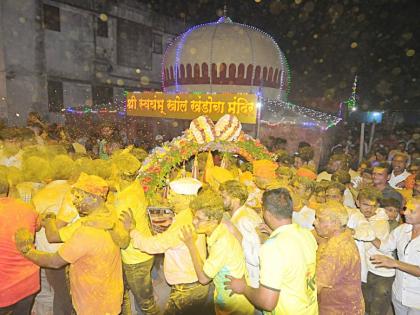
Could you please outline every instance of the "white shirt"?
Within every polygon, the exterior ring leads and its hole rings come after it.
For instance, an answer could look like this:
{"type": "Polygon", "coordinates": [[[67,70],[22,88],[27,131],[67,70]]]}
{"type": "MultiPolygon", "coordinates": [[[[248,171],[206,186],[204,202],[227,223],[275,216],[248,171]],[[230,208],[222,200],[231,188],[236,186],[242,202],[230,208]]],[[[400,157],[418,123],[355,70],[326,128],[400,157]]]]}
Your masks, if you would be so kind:
{"type": "MultiPolygon", "coordinates": [[[[380,251],[387,252],[397,249],[397,254],[400,261],[410,264],[420,266],[420,236],[412,240],[412,230],[413,226],[409,224],[402,224],[391,232],[387,238],[381,242],[380,251]]],[[[396,276],[393,285],[393,292],[398,301],[400,301],[404,306],[420,309],[420,277],[417,277],[396,269],[396,276]]]]}
{"type": "Polygon", "coordinates": [[[297,224],[304,228],[311,230],[313,230],[314,229],[313,224],[315,220],[315,210],[306,206],[303,206],[300,211],[293,211],[292,216],[292,222],[297,224]]]}
{"type": "MultiPolygon", "coordinates": [[[[368,271],[376,275],[384,277],[392,277],[396,274],[394,269],[384,268],[383,267],[379,268],[372,264],[370,257],[374,255],[380,254],[384,254],[389,257],[393,258],[392,251],[385,253],[380,252],[373,244],[369,242],[365,242],[362,252],[359,251],[362,261],[363,259],[367,266],[367,271],[363,271],[363,262],[362,265],[362,281],[366,283],[367,273],[368,271]]],[[[389,235],[389,228],[388,217],[384,209],[378,208],[375,215],[367,219],[369,223],[371,228],[374,232],[376,237],[382,241],[389,235]]]]}
{"type": "Polygon", "coordinates": [[[259,253],[261,245],[261,241],[257,232],[258,225],[262,223],[262,218],[252,209],[244,205],[235,211],[230,220],[240,232],[242,236],[242,248],[244,252],[246,263],[248,273],[251,287],[258,288],[259,286],[259,253]]]}
{"type": "Polygon", "coordinates": [[[353,236],[355,240],[364,241],[371,241],[375,239],[375,233],[371,227],[369,221],[365,217],[360,211],[359,209],[346,207],[348,215],[348,220],[347,227],[348,227],[354,230],[353,236]]]}
{"type": "Polygon", "coordinates": [[[344,200],[343,202],[344,206],[351,208],[356,208],[356,206],[353,195],[350,190],[351,189],[346,188],[344,192],[344,200]]]}
{"type": "Polygon", "coordinates": [[[394,170],[391,174],[390,178],[388,182],[391,187],[395,189],[401,189],[396,186],[396,185],[401,182],[405,180],[407,177],[411,175],[410,173],[405,170],[404,171],[404,172],[399,175],[394,175],[394,170]]]}

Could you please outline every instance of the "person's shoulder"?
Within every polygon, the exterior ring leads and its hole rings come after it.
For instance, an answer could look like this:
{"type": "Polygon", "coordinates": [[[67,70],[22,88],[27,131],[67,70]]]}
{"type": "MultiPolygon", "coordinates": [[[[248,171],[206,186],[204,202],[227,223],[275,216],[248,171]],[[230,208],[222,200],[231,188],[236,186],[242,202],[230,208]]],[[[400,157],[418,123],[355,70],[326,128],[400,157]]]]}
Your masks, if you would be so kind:
{"type": "Polygon", "coordinates": [[[391,232],[395,234],[399,234],[404,233],[411,232],[413,227],[411,224],[404,223],[399,225],[392,231],[391,232]]]}

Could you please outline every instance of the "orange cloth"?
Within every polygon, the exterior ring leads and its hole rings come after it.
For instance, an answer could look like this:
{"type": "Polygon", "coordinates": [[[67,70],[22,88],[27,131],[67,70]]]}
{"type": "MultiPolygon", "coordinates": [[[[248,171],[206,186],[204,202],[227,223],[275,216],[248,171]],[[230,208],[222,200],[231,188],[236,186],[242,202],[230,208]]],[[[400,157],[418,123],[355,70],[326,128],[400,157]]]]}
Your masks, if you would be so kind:
{"type": "Polygon", "coordinates": [[[105,197],[108,191],[108,184],[105,180],[98,176],[92,175],[88,175],[85,173],[81,173],[77,181],[73,186],[74,187],[89,193],[100,196],[105,197]]]}
{"type": "Polygon", "coordinates": [[[257,160],[252,162],[253,164],[253,172],[254,176],[272,179],[276,178],[276,174],[275,171],[278,167],[277,163],[274,162],[270,160],[257,160]]]}
{"type": "Polygon", "coordinates": [[[14,304],[20,300],[29,296],[37,292],[40,287],[40,282],[39,267],[24,257],[17,249],[14,240],[14,236],[16,231],[21,228],[27,228],[31,233],[35,233],[37,214],[33,208],[19,200],[6,197],[0,198],[0,307],[6,307],[14,304]]]}
{"type": "Polygon", "coordinates": [[[415,181],[416,174],[412,174],[406,178],[405,181],[405,188],[411,190],[414,188],[416,180],[415,181]]]}
{"type": "Polygon", "coordinates": [[[312,180],[316,180],[317,176],[317,174],[311,170],[307,168],[303,167],[302,167],[297,170],[296,175],[302,177],[306,177],[312,180]]]}
{"type": "Polygon", "coordinates": [[[62,246],[58,251],[59,255],[65,260],[70,263],[70,269],[69,274],[73,305],[78,315],[106,314],[113,315],[120,314],[123,294],[122,269],[120,250],[113,242],[109,232],[91,227],[83,226],[76,230],[72,237],[66,242],[62,246]]]}

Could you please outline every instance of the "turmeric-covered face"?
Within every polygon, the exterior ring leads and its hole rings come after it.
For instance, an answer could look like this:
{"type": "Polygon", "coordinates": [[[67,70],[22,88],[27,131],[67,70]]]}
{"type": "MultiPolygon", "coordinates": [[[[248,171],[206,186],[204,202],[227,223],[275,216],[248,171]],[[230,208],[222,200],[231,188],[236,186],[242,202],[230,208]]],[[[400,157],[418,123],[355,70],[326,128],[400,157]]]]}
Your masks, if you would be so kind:
{"type": "Polygon", "coordinates": [[[72,202],[78,211],[80,216],[86,216],[89,214],[93,207],[98,201],[99,197],[84,191],[80,189],[74,188],[71,191],[72,198],[72,202]]]}
{"type": "Polygon", "coordinates": [[[360,199],[359,202],[359,207],[362,214],[367,218],[369,218],[375,215],[377,210],[378,204],[376,200],[362,199],[360,199]]]}
{"type": "Polygon", "coordinates": [[[409,201],[406,206],[406,210],[404,212],[406,223],[411,224],[420,224],[420,199],[417,198],[409,201]]]}

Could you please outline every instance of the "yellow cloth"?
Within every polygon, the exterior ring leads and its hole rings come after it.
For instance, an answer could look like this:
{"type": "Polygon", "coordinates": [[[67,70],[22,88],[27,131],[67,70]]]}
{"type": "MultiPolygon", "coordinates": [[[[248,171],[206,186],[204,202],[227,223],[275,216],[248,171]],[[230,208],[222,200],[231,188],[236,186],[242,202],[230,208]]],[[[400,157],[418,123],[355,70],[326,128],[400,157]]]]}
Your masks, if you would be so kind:
{"type": "Polygon", "coordinates": [[[120,314],[123,294],[122,269],[120,250],[114,243],[108,231],[84,226],[77,230],[71,238],[61,246],[58,252],[61,257],[70,264],[69,272],[72,301],[77,314],[81,315],[104,314],[115,315],[120,314]]]}
{"type": "Polygon", "coordinates": [[[76,153],[83,154],[87,154],[87,152],[85,146],[79,143],[75,142],[76,143],[72,143],[73,148],[75,152],[76,153]]]}
{"type": "Polygon", "coordinates": [[[252,162],[253,166],[253,172],[254,176],[259,177],[267,178],[268,179],[272,179],[276,178],[276,174],[275,171],[278,167],[277,163],[274,162],[270,160],[256,160],[252,162]]]}
{"type": "Polygon", "coordinates": [[[324,171],[320,173],[317,176],[316,181],[319,182],[323,180],[331,181],[332,174],[327,173],[329,172],[324,171]]]}
{"type": "Polygon", "coordinates": [[[212,187],[216,189],[223,183],[229,180],[235,179],[231,172],[226,169],[225,169],[221,167],[215,166],[206,170],[206,180],[208,184],[212,187]]]}
{"type": "Polygon", "coordinates": [[[242,173],[239,178],[239,181],[243,184],[247,186],[251,185],[253,181],[253,174],[251,172],[247,171],[243,173],[242,173]]]}
{"type": "Polygon", "coordinates": [[[68,223],[73,221],[74,219],[78,217],[78,212],[74,205],[73,204],[72,199],[71,190],[70,190],[65,193],[65,194],[60,208],[57,214],[57,218],[63,221],[68,223]]]}
{"type": "MultiPolygon", "coordinates": [[[[99,222],[106,222],[117,221],[118,217],[116,216],[115,209],[110,206],[106,206],[103,212],[92,214],[88,216],[84,217],[79,217],[78,215],[72,219],[70,223],[63,227],[59,229],[60,238],[63,242],[67,242],[76,232],[79,228],[83,227],[83,222],[88,221],[93,221],[97,220],[99,222]]],[[[102,229],[99,226],[98,229],[102,229]]]]}
{"type": "MultiPolygon", "coordinates": [[[[117,217],[119,217],[122,211],[131,209],[136,223],[136,229],[146,236],[151,236],[151,234],[148,223],[148,219],[146,209],[147,205],[142,187],[139,181],[135,181],[120,192],[116,193],[113,204],[117,217]]],[[[121,251],[122,259],[125,264],[135,264],[144,262],[152,258],[152,256],[134,248],[132,242],[130,242],[129,246],[125,249],[121,251]]]]}
{"type": "Polygon", "coordinates": [[[245,296],[236,294],[229,296],[230,291],[224,289],[226,280],[225,276],[228,275],[238,278],[242,278],[246,273],[245,257],[240,243],[229,231],[225,224],[220,223],[207,240],[209,255],[205,261],[203,267],[204,272],[208,277],[212,278],[215,286],[214,297],[214,301],[216,314],[242,314],[240,315],[254,314],[254,306],[247,300],[245,296]]]}
{"type": "Polygon", "coordinates": [[[26,203],[30,203],[34,195],[42,188],[43,184],[35,182],[23,182],[16,185],[16,190],[18,194],[17,198],[21,199],[21,200],[26,203]]]}
{"type": "MultiPolygon", "coordinates": [[[[150,237],[145,236],[137,230],[131,231],[132,242],[135,248],[142,250],[151,254],[165,253],[164,264],[164,273],[167,282],[171,285],[186,283],[192,283],[198,280],[190,254],[188,249],[180,239],[181,231],[181,227],[188,225],[192,225],[193,216],[189,209],[185,209],[175,215],[174,220],[170,227],[166,231],[150,237]]],[[[205,259],[207,253],[205,235],[197,235],[196,246],[202,259],[205,259]]]]}
{"type": "MultiPolygon", "coordinates": [[[[39,214],[43,214],[49,212],[57,214],[61,207],[66,194],[70,191],[71,187],[66,180],[58,180],[50,183],[35,194],[36,195],[32,198],[32,202],[36,210],[39,214]]],[[[50,244],[46,237],[44,227],[39,231],[38,231],[35,238],[37,247],[39,250],[46,251],[51,253],[57,251],[61,244],[50,244]]]]}
{"type": "Polygon", "coordinates": [[[65,197],[70,190],[72,186],[65,180],[57,180],[52,182],[51,182],[43,188],[36,193],[32,199],[32,203],[33,203],[38,213],[43,214],[41,213],[52,212],[57,214],[60,209],[65,197]]]}
{"type": "Polygon", "coordinates": [[[106,181],[100,177],[98,176],[92,175],[88,175],[85,173],[81,173],[77,181],[73,186],[74,187],[84,191],[92,194],[97,195],[104,197],[106,196],[108,189],[108,185],[106,181]]]}
{"type": "Polygon", "coordinates": [[[260,281],[261,285],[280,291],[278,303],[274,311],[264,313],[275,315],[313,315],[318,314],[317,292],[315,282],[316,255],[317,245],[315,240],[311,232],[295,224],[289,224],[280,227],[273,231],[268,240],[262,245],[260,253],[260,281]]]}

